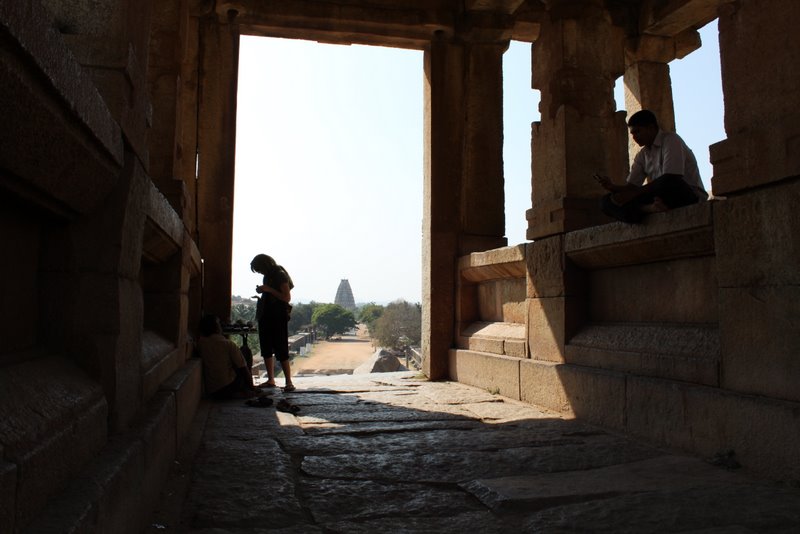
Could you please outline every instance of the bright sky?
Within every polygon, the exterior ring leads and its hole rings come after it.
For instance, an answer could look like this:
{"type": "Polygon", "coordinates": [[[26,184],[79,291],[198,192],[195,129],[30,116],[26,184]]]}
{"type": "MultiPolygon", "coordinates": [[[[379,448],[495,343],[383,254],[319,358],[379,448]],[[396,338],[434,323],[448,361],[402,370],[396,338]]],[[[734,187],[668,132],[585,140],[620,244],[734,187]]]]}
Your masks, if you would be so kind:
{"type": "MultiPolygon", "coordinates": [[[[357,303],[386,303],[401,298],[413,303],[421,300],[421,245],[423,166],[423,56],[422,52],[378,47],[325,45],[312,42],[244,36],[241,40],[237,130],[232,291],[234,295],[251,296],[261,277],[249,271],[250,260],[258,253],[269,254],[288,270],[295,283],[293,303],[332,302],[341,279],[348,279],[357,303]]],[[[504,56],[504,94],[506,206],[506,234],[510,245],[525,242],[525,212],[530,206],[530,124],[538,119],[539,92],[530,89],[530,44],[514,42],[504,56]]],[[[695,152],[706,187],[710,190],[709,145],[724,139],[721,86],[716,22],[701,29],[703,47],[683,59],[671,62],[677,131],[695,152]]],[[[620,83],[615,94],[619,109],[624,106],[620,83]]]]}

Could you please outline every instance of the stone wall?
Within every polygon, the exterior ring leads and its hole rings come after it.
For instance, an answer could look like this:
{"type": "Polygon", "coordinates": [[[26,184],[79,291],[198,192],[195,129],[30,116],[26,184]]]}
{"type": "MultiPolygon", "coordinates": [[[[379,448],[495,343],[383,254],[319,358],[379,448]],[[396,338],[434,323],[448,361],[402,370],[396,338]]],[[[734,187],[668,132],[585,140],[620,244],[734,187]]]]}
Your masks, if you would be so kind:
{"type": "Polygon", "coordinates": [[[792,26],[800,6],[795,0],[702,0],[619,2],[596,0],[408,0],[233,2],[98,0],[37,0],[0,3],[0,240],[5,259],[0,265],[0,415],[0,532],[140,531],[201,397],[200,367],[190,358],[192,328],[203,311],[229,316],[238,38],[246,34],[413,48],[424,51],[424,72],[423,369],[432,379],[453,378],[670,446],[706,455],[733,447],[744,466],[779,478],[799,478],[797,455],[800,365],[798,361],[798,205],[800,46],[792,26]],[[727,138],[711,147],[714,192],[728,199],[654,216],[638,227],[610,224],[597,211],[598,186],[586,178],[593,172],[624,175],[630,157],[624,119],[612,100],[614,82],[624,77],[627,109],[654,108],[668,128],[673,119],[668,63],[700,47],[697,29],[718,17],[727,138]],[[527,243],[509,246],[504,238],[502,56],[512,38],[534,43],[532,87],[542,91],[541,122],[532,125],[532,191],[527,243]]]}

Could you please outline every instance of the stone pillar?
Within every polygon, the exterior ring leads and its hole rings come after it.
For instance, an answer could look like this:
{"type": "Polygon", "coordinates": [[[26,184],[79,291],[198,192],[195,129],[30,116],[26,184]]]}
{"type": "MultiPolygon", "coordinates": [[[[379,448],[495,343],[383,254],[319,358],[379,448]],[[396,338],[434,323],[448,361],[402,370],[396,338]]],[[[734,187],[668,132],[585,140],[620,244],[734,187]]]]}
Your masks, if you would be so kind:
{"type": "MultiPolygon", "coordinates": [[[[209,17],[201,21],[202,61],[200,74],[202,91],[200,98],[198,132],[197,227],[197,241],[203,260],[203,311],[218,315],[224,322],[230,315],[233,206],[235,155],[236,102],[237,92],[239,36],[237,27],[209,17]]],[[[249,268],[245,265],[236,268],[249,268]]]]}
{"type": "Polygon", "coordinates": [[[770,0],[768,10],[758,2],[734,2],[720,7],[719,24],[722,86],[724,97],[726,139],[709,147],[714,168],[713,190],[716,195],[726,195],[773,182],[787,177],[800,175],[800,64],[800,40],[797,36],[796,22],[800,16],[800,3],[793,0],[770,0]]]}
{"type": "Polygon", "coordinates": [[[528,221],[527,239],[535,239],[605,222],[606,218],[599,211],[598,200],[604,190],[591,178],[595,172],[615,177],[624,175],[627,167],[624,118],[615,112],[613,92],[615,81],[623,72],[623,30],[614,25],[599,0],[564,1],[553,0],[548,2],[548,15],[542,24],[540,37],[533,47],[533,87],[541,91],[541,121],[533,125],[532,160],[532,208],[525,214],[528,221]]]}
{"type": "Polygon", "coordinates": [[[453,345],[455,314],[455,268],[459,242],[459,207],[462,199],[453,197],[459,194],[462,166],[461,155],[464,127],[461,114],[464,90],[461,78],[451,73],[463,71],[464,60],[462,47],[441,41],[433,41],[424,54],[425,89],[424,94],[424,126],[425,134],[423,211],[422,294],[423,305],[422,334],[423,371],[431,380],[448,378],[448,352],[453,345]]]}
{"type": "Polygon", "coordinates": [[[509,45],[505,43],[469,43],[465,45],[464,107],[465,118],[463,165],[463,179],[461,185],[461,215],[462,225],[459,243],[459,255],[505,246],[508,242],[505,238],[504,174],[503,165],[503,111],[502,56],[509,45]]]}
{"type": "MultiPolygon", "coordinates": [[[[672,39],[645,34],[627,41],[625,51],[625,63],[626,67],[624,76],[625,96],[625,106],[629,116],[642,109],[648,109],[654,112],[658,119],[660,128],[666,131],[675,131],[675,118],[669,62],[675,59],[683,57],[700,47],[700,38],[697,30],[689,30],[672,39]]],[[[640,148],[628,135],[628,145],[629,161],[631,161],[640,148]]]]}
{"type": "Polygon", "coordinates": [[[719,22],[722,84],[724,94],[726,139],[711,146],[711,160],[714,167],[713,192],[729,198],[716,204],[713,212],[719,289],[721,360],[720,376],[722,387],[739,392],[799,402],[800,360],[800,338],[797,334],[800,315],[800,271],[797,267],[800,248],[800,220],[796,214],[800,200],[800,117],[800,43],[795,26],[800,14],[800,3],[792,0],[771,0],[767,2],[735,2],[721,7],[719,22]]]}
{"type": "Polygon", "coordinates": [[[425,169],[423,243],[423,325],[422,344],[424,372],[433,379],[448,377],[448,352],[455,344],[456,267],[458,257],[472,252],[486,250],[505,245],[502,139],[502,55],[508,43],[478,43],[448,42],[443,39],[433,41],[425,54],[425,169]]]}

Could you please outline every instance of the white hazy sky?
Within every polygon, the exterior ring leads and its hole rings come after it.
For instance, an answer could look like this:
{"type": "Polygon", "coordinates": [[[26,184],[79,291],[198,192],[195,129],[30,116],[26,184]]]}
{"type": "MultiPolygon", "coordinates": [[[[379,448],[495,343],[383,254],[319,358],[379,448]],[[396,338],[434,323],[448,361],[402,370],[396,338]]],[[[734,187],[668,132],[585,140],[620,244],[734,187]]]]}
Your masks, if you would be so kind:
{"type": "MultiPolygon", "coordinates": [[[[423,163],[423,52],[379,47],[326,45],[313,42],[245,36],[241,39],[237,130],[232,291],[235,295],[250,296],[261,277],[249,271],[249,262],[258,252],[271,255],[290,272],[295,284],[293,303],[332,302],[341,279],[348,279],[357,303],[386,303],[401,298],[411,302],[420,302],[423,163]]],[[[506,206],[506,234],[510,245],[525,242],[525,212],[530,206],[530,123],[538,119],[539,92],[530,89],[530,44],[514,42],[504,56],[504,94],[506,206]]],[[[701,29],[703,47],[685,58],[671,63],[677,130],[695,152],[706,187],[710,190],[711,169],[707,146],[725,138],[716,22],[701,29]]],[[[615,96],[619,110],[624,107],[620,83],[615,96]]]]}

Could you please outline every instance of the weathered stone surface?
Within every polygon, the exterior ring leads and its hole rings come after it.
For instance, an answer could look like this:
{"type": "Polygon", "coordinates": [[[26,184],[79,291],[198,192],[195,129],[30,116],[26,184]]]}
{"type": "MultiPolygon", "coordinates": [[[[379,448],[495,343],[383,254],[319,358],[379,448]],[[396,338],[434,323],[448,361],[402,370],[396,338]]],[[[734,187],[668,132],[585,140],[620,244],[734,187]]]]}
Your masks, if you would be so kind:
{"type": "Polygon", "coordinates": [[[566,362],[584,366],[631,372],[641,375],[655,376],[708,385],[719,386],[719,332],[717,328],[701,325],[659,325],[594,325],[586,327],[570,339],[566,347],[566,362]]]}
{"type": "Polygon", "coordinates": [[[710,457],[722,451],[734,451],[738,462],[749,470],[769,476],[777,480],[800,480],[800,449],[794,445],[800,441],[800,427],[797,423],[800,406],[793,402],[782,402],[754,395],[739,395],[711,388],[641,377],[626,377],[625,431],[634,436],[642,437],[653,442],[665,443],[669,447],[694,451],[704,457],[710,457]],[[773,467],[777,465],[783,466],[780,470],[773,467]]]}
{"type": "MultiPolygon", "coordinates": [[[[15,491],[17,479],[17,469],[16,465],[4,461],[0,461],[0,531],[7,532],[11,532],[14,530],[15,497],[15,491]]],[[[3,448],[0,444],[0,458],[2,458],[3,448]]]]}
{"type": "Polygon", "coordinates": [[[717,248],[719,285],[724,288],[748,286],[800,286],[800,270],[797,265],[800,254],[800,217],[796,217],[796,210],[800,202],[800,181],[793,181],[782,187],[767,188],[745,196],[732,198],[716,203],[714,214],[715,221],[714,229],[717,248]],[[742,261],[742,255],[746,255],[749,261],[742,261]],[[775,224],[776,221],[785,221],[781,224],[775,224]]]}
{"type": "Polygon", "coordinates": [[[372,534],[378,532],[385,531],[389,528],[398,532],[419,533],[466,532],[479,532],[489,534],[502,534],[510,531],[513,526],[485,511],[464,513],[445,517],[411,516],[388,517],[370,521],[356,523],[350,521],[331,523],[324,525],[329,529],[335,532],[340,532],[372,534]]]}
{"type": "Polygon", "coordinates": [[[529,360],[521,363],[520,372],[521,400],[550,409],[563,416],[584,418],[590,422],[617,429],[623,428],[626,384],[623,374],[586,367],[529,360]]]}
{"type": "Polygon", "coordinates": [[[648,447],[628,443],[623,440],[603,440],[593,443],[531,447],[516,447],[507,449],[480,451],[456,451],[434,452],[426,451],[395,453],[368,453],[313,457],[305,457],[301,468],[308,474],[316,477],[362,480],[374,479],[421,482],[462,482],[478,478],[486,478],[486,473],[503,476],[563,471],[634,461],[658,455],[657,451],[648,447]]]}
{"type": "MultiPolygon", "coordinates": [[[[271,408],[249,408],[235,401],[211,404],[201,448],[193,461],[192,481],[182,515],[181,528],[194,531],[244,534],[248,532],[461,532],[565,532],[561,525],[580,525],[585,531],[630,532],[655,531],[653,518],[672,510],[687,514],[675,525],[707,525],[693,499],[709,503],[712,495],[737,495],[734,502],[765,502],[770,495],[776,500],[761,510],[741,505],[734,515],[736,522],[723,522],[724,500],[709,506],[720,524],[763,527],[795,525],[800,489],[771,486],[692,458],[666,454],[653,448],[463,384],[418,382],[416,405],[449,414],[462,394],[468,401],[458,406],[464,411],[490,410],[478,419],[419,422],[341,422],[329,433],[317,433],[318,426],[271,408]],[[604,514],[602,504],[610,503],[616,514],[604,514]],[[433,399],[441,399],[438,410],[433,399]]],[[[407,385],[397,380],[394,392],[375,382],[375,392],[362,391],[359,396],[373,397],[372,402],[338,403],[329,399],[332,394],[291,394],[284,397],[300,406],[303,396],[328,398],[329,404],[302,404],[300,412],[334,407],[367,412],[390,413],[394,401],[399,412],[411,411],[407,385]]],[[[302,377],[296,383],[304,390],[312,389],[316,378],[302,377]]],[[[328,386],[335,378],[325,377],[328,386]]]]}
{"type": "Polygon", "coordinates": [[[721,317],[720,324],[722,347],[721,376],[722,386],[733,391],[792,401],[800,403],[800,389],[798,383],[800,370],[800,287],[756,286],[758,287],[728,288],[720,289],[721,317]]]}
{"type": "Polygon", "coordinates": [[[385,372],[389,372],[406,371],[405,367],[401,364],[397,356],[393,355],[382,349],[378,349],[366,362],[353,369],[353,374],[367,374],[385,372]]]}
{"type": "Polygon", "coordinates": [[[419,516],[440,518],[467,512],[486,511],[469,494],[454,485],[450,486],[376,482],[372,481],[324,480],[309,479],[301,482],[300,491],[309,496],[307,504],[316,522],[380,519],[388,517],[419,516]],[[365,499],[363,495],[370,495],[370,499],[365,499]]]}
{"type": "Polygon", "coordinates": [[[583,501],[588,501],[658,489],[671,492],[684,491],[699,487],[734,485],[741,481],[740,477],[719,467],[713,467],[697,459],[677,456],[661,456],[635,462],[586,470],[528,476],[515,476],[483,480],[475,480],[462,485],[493,510],[521,510],[530,511],[583,501]]]}
{"type": "MultiPolygon", "coordinates": [[[[578,445],[586,442],[583,438],[570,430],[574,430],[567,422],[556,419],[540,421],[539,425],[531,425],[521,429],[513,424],[485,424],[465,429],[404,429],[391,432],[387,429],[366,434],[362,433],[352,433],[333,435],[319,435],[312,439],[305,435],[279,440],[289,453],[311,456],[325,456],[351,453],[360,454],[365,451],[379,451],[387,453],[401,453],[409,450],[409,442],[413,442],[414,450],[428,451],[440,450],[457,451],[494,450],[502,448],[568,445],[578,445]]],[[[601,439],[602,433],[594,439],[601,439]]]]}
{"type": "Polygon", "coordinates": [[[797,490],[763,485],[746,486],[736,485],[717,485],[675,490],[662,490],[655,488],[651,491],[627,494],[550,508],[528,516],[524,524],[525,532],[592,532],[638,534],[644,532],[679,532],[731,534],[761,532],[792,533],[800,522],[800,503],[797,490]]]}
{"type": "Polygon", "coordinates": [[[463,350],[450,350],[450,368],[451,378],[460,382],[489,390],[511,398],[519,398],[519,365],[520,359],[506,356],[463,350]]]}
{"type": "Polygon", "coordinates": [[[289,457],[281,453],[279,445],[268,436],[262,435],[261,439],[244,441],[222,440],[204,443],[195,461],[198,468],[194,474],[194,482],[188,497],[188,508],[193,512],[187,521],[193,529],[216,527],[221,528],[258,528],[288,526],[302,520],[302,512],[294,487],[294,469],[289,457]]]}

